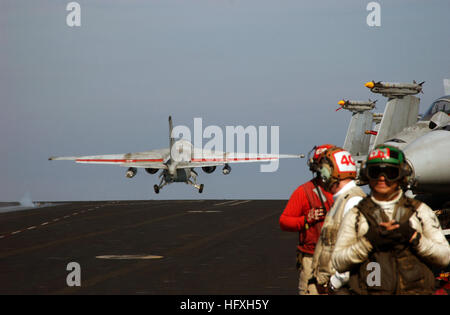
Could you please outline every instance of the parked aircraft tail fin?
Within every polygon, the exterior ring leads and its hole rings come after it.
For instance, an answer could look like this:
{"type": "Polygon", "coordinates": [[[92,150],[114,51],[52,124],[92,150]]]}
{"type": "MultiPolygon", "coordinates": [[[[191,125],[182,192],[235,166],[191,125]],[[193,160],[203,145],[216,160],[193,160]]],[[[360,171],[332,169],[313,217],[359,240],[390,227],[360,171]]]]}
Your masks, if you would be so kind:
{"type": "Polygon", "coordinates": [[[370,139],[370,135],[365,132],[371,130],[373,118],[372,112],[368,111],[362,111],[353,113],[348,129],[344,143],[343,148],[349,152],[355,158],[359,156],[365,156],[368,154],[370,139]]]}
{"type": "Polygon", "coordinates": [[[445,95],[450,95],[450,79],[445,79],[443,80],[444,88],[445,95]]]}
{"type": "Polygon", "coordinates": [[[420,99],[411,95],[407,95],[402,98],[392,98],[388,100],[383,115],[373,146],[376,146],[385,142],[401,131],[406,127],[410,126],[417,122],[418,116],[420,99]]]}
{"type": "Polygon", "coordinates": [[[171,153],[173,145],[174,145],[175,139],[173,137],[172,133],[173,129],[173,125],[172,118],[170,115],[168,119],[169,123],[169,146],[170,156],[172,155],[171,153]]]}

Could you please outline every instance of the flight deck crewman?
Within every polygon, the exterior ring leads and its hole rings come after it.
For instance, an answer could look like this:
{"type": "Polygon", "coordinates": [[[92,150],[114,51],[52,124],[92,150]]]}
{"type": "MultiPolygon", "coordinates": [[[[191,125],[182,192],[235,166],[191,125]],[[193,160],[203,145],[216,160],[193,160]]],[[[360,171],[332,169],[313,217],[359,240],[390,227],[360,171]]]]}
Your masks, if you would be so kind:
{"type": "Polygon", "coordinates": [[[331,262],[331,256],[335,246],[338,233],[342,219],[347,212],[362,200],[365,195],[361,188],[357,186],[354,179],[356,178],[356,165],[350,153],[340,148],[336,147],[327,151],[325,155],[319,160],[319,169],[325,189],[333,194],[334,204],[326,216],[314,254],[313,259],[313,277],[309,282],[316,285],[318,293],[325,294],[345,292],[350,273],[345,270],[336,271],[331,262]]]}
{"type": "Polygon", "coordinates": [[[402,151],[394,147],[382,145],[377,147],[369,154],[365,164],[361,170],[362,180],[368,181],[371,189],[371,195],[363,199],[357,206],[350,210],[342,222],[332,259],[333,264],[338,271],[351,270],[349,285],[352,294],[432,294],[434,290],[435,279],[430,266],[445,267],[450,263],[450,247],[445,237],[435,214],[427,205],[417,200],[405,196],[402,189],[406,187],[407,181],[407,176],[411,174],[411,170],[402,151]]]}
{"type": "MultiPolygon", "coordinates": [[[[281,229],[285,231],[299,232],[299,243],[297,249],[297,267],[299,278],[298,290],[300,295],[315,293],[315,286],[308,286],[308,281],[311,277],[311,268],[312,258],[323,221],[326,213],[330,208],[333,202],[331,194],[324,191],[319,177],[316,175],[313,179],[303,184],[296,189],[291,196],[286,207],[283,212],[279,221],[281,229]]],[[[313,147],[314,154],[312,158],[308,158],[308,166],[314,175],[317,171],[318,161],[321,155],[334,146],[329,144],[313,147]]]]}

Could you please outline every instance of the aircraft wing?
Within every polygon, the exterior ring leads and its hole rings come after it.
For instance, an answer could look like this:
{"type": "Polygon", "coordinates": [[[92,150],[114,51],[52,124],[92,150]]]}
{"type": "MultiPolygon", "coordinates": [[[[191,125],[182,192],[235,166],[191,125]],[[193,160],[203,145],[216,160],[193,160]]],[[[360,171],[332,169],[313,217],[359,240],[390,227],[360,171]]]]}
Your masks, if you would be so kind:
{"type": "Polygon", "coordinates": [[[82,156],[50,157],[49,160],[72,160],[77,163],[90,164],[97,164],[116,165],[125,167],[148,168],[167,169],[167,167],[164,163],[168,157],[169,149],[160,149],[162,150],[157,150],[135,153],[117,154],[82,156]]]}
{"type": "Polygon", "coordinates": [[[278,160],[282,158],[302,158],[305,156],[302,154],[295,155],[281,154],[256,154],[240,153],[218,152],[206,150],[202,150],[194,149],[194,154],[190,162],[184,162],[177,165],[178,168],[192,168],[197,167],[218,166],[226,164],[237,163],[267,162],[278,160]]]}

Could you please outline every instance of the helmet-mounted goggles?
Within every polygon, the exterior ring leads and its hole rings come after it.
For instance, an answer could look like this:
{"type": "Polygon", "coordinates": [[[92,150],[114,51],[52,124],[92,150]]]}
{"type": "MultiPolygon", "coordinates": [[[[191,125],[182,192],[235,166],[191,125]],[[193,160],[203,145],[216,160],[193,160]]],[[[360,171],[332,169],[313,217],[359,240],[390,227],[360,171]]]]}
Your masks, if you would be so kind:
{"type": "Polygon", "coordinates": [[[367,177],[371,180],[376,180],[380,178],[380,176],[383,176],[386,180],[391,181],[396,181],[403,177],[400,166],[399,165],[385,164],[368,164],[367,167],[367,177]]]}

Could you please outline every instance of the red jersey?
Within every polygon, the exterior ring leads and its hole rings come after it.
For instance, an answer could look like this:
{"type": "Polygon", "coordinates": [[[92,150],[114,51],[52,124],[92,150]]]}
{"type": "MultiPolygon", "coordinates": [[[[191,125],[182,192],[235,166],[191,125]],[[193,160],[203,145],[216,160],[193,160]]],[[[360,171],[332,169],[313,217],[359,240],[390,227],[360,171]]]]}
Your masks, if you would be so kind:
{"type": "MultiPolygon", "coordinates": [[[[285,231],[299,232],[299,242],[298,249],[303,252],[313,255],[316,244],[320,235],[320,231],[324,221],[315,224],[307,229],[305,227],[305,217],[310,209],[315,208],[323,208],[322,204],[319,198],[318,193],[314,185],[313,180],[311,180],[300,186],[294,191],[287,204],[280,218],[280,228],[285,231]]],[[[328,212],[333,203],[333,195],[317,185],[317,188],[321,191],[324,204],[327,212],[328,212]]]]}

